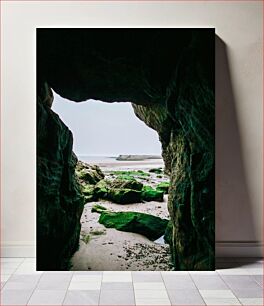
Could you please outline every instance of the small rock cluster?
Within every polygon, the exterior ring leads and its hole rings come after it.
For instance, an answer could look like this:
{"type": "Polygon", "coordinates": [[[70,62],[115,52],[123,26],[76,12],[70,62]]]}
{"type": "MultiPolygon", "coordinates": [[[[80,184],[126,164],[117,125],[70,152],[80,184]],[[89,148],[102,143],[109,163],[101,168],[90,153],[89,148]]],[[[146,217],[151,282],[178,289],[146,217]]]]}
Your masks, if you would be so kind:
{"type": "MultiPolygon", "coordinates": [[[[100,199],[107,200],[120,204],[125,204],[136,203],[146,201],[163,201],[164,194],[168,194],[169,182],[160,182],[155,188],[151,186],[142,184],[138,179],[144,180],[151,175],[141,170],[133,171],[114,171],[106,178],[99,166],[95,165],[90,165],[83,162],[79,161],[76,170],[76,174],[82,186],[82,191],[85,197],[85,202],[92,202],[100,199]]],[[[158,174],[162,173],[161,168],[157,168],[156,172],[151,168],[151,172],[158,174]]]]}

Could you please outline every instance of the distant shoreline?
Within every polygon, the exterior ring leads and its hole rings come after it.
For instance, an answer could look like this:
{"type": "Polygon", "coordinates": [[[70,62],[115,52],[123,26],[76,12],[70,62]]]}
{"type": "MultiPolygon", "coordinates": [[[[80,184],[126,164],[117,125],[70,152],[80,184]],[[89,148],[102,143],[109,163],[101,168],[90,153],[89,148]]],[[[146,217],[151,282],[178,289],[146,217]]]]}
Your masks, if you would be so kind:
{"type": "Polygon", "coordinates": [[[102,162],[114,162],[133,161],[141,161],[158,160],[162,160],[162,157],[159,155],[136,154],[128,154],[130,155],[121,154],[117,156],[97,155],[93,155],[77,154],[78,159],[79,159],[85,162],[97,162],[97,161],[101,163],[102,162]]]}
{"type": "MultiPolygon", "coordinates": [[[[80,155],[78,155],[78,159],[89,164],[95,164],[103,168],[121,168],[119,169],[128,168],[141,168],[143,169],[155,167],[160,167],[164,166],[164,163],[161,157],[152,159],[150,157],[154,155],[148,155],[148,158],[144,158],[135,160],[117,160],[117,157],[98,156],[80,155]]],[[[145,157],[147,155],[136,155],[139,156],[143,156],[145,157]]]]}

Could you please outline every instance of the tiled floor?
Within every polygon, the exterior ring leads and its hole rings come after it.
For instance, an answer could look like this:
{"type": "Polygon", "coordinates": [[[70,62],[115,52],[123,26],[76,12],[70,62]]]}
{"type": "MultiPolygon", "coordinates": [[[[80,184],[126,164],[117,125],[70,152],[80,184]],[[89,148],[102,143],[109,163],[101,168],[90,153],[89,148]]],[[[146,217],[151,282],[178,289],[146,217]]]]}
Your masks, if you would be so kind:
{"type": "Polygon", "coordinates": [[[83,272],[35,272],[35,258],[1,258],[1,305],[129,305],[248,305],[263,305],[263,262],[256,259],[218,259],[217,271],[191,272],[83,272]]]}

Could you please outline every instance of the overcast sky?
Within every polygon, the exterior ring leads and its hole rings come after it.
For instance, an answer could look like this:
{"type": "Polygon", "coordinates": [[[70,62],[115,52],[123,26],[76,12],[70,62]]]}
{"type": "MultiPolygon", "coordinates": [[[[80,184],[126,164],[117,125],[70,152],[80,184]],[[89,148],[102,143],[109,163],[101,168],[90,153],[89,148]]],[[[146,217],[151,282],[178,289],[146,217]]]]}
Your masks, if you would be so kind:
{"type": "Polygon", "coordinates": [[[117,156],[120,154],[150,154],[161,155],[161,145],[158,139],[158,135],[155,131],[148,127],[134,115],[133,109],[130,103],[107,103],[99,101],[89,100],[85,102],[77,103],[67,100],[54,93],[54,100],[52,108],[60,117],[73,133],[74,139],[74,152],[78,155],[90,155],[117,156]]]}

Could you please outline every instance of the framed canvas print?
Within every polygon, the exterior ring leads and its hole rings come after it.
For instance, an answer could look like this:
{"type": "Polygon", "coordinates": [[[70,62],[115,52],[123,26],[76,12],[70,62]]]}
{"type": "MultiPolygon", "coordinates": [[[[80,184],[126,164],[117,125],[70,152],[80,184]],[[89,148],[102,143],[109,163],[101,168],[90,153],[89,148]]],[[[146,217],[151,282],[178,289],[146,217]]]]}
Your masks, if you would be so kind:
{"type": "Polygon", "coordinates": [[[215,270],[215,100],[214,85],[215,65],[214,60],[215,32],[213,28],[37,28],[37,38],[37,257],[37,270],[127,271],[215,270]]]}

